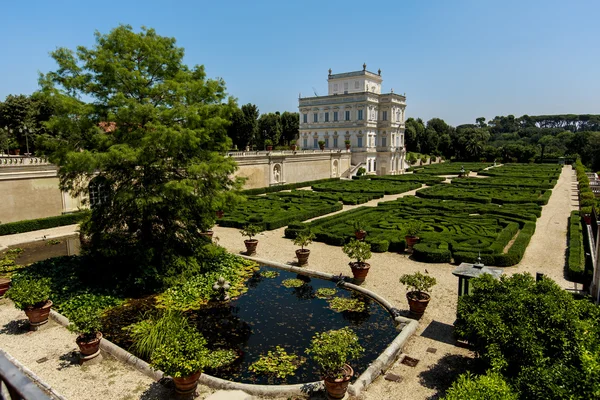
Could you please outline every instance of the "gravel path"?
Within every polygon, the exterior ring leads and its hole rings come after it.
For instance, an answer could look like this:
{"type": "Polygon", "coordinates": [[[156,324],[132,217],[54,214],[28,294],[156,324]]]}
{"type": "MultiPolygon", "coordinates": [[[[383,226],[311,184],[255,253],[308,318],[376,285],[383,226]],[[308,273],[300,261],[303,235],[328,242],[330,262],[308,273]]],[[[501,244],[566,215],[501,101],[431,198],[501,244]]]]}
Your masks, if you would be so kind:
{"type": "MultiPolygon", "coordinates": [[[[401,310],[408,311],[405,288],[398,281],[401,274],[427,270],[439,283],[432,289],[432,299],[415,335],[409,340],[404,350],[407,355],[420,360],[416,367],[395,363],[389,371],[401,376],[403,381],[397,383],[378,378],[362,396],[366,400],[434,399],[444,392],[458,373],[462,372],[473,355],[469,350],[456,346],[451,332],[456,313],[458,281],[451,273],[455,266],[448,264],[427,264],[415,262],[403,254],[391,253],[374,253],[370,262],[372,267],[364,286],[380,294],[401,310]]],[[[9,328],[15,324],[11,321],[25,318],[23,314],[4,302],[0,307],[0,345],[68,398],[73,400],[98,398],[117,399],[143,399],[168,398],[164,389],[141,374],[111,360],[106,360],[101,365],[88,367],[90,371],[82,371],[82,367],[71,364],[61,369],[61,360],[75,349],[74,335],[57,326],[50,326],[41,332],[16,334],[9,328]],[[83,388],[80,382],[90,381],[94,375],[99,389],[83,388]],[[37,348],[36,342],[53,343],[48,349],[37,348]],[[41,364],[35,362],[45,356],[51,360],[41,364]]],[[[548,204],[543,207],[542,217],[538,219],[536,231],[522,261],[518,266],[505,269],[505,273],[526,272],[543,272],[557,281],[564,288],[574,288],[574,284],[564,279],[567,219],[571,210],[577,208],[575,176],[570,166],[565,166],[548,204]]],[[[310,245],[311,254],[308,268],[336,274],[350,275],[349,260],[340,248],[316,242],[310,245]]],[[[290,239],[284,239],[284,228],[260,234],[257,256],[284,263],[295,263],[295,248],[290,239]]],[[[235,254],[245,251],[242,237],[237,229],[217,227],[213,228],[220,244],[235,254]]],[[[375,206],[378,202],[413,194],[415,191],[370,202],[366,206],[375,206]]],[[[199,399],[204,398],[211,390],[201,386],[199,399]]],[[[357,206],[344,206],[345,211],[357,206]]]]}

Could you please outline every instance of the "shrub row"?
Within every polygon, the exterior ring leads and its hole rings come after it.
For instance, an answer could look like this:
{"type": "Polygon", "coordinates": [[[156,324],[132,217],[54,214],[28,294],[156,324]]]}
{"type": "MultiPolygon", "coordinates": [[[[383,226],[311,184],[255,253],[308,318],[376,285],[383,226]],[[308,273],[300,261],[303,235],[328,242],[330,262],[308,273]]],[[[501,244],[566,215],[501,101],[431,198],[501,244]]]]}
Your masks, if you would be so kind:
{"type": "Polygon", "coordinates": [[[582,283],[586,281],[585,266],[584,243],[584,236],[582,230],[581,218],[578,211],[572,211],[569,220],[569,239],[567,267],[568,267],[568,276],[571,280],[582,283]]]}
{"type": "Polygon", "coordinates": [[[393,175],[375,176],[371,175],[365,176],[353,176],[352,179],[359,180],[371,180],[375,181],[380,180],[386,180],[400,182],[418,182],[430,186],[441,183],[445,180],[445,178],[437,176],[421,174],[406,174],[402,175],[393,175]]]}
{"type": "Polygon", "coordinates": [[[36,219],[13,222],[4,224],[0,224],[0,236],[5,235],[14,234],[38,230],[51,228],[79,223],[88,213],[87,211],[83,211],[74,213],[51,217],[36,219]]]}
{"type": "Polygon", "coordinates": [[[439,185],[422,189],[415,194],[420,197],[447,200],[459,200],[471,202],[504,204],[511,203],[535,203],[541,205],[547,204],[551,194],[551,190],[544,190],[532,188],[497,187],[465,186],[452,185],[439,185]]]}
{"type": "Polygon", "coordinates": [[[556,185],[556,179],[543,179],[537,178],[533,179],[525,178],[503,177],[489,177],[485,179],[472,177],[470,178],[452,179],[452,185],[459,186],[466,186],[483,187],[488,186],[499,187],[522,188],[528,188],[551,189],[556,185]]]}
{"type": "Polygon", "coordinates": [[[586,174],[585,168],[579,159],[575,163],[576,176],[578,180],[579,186],[579,194],[581,214],[590,214],[592,211],[592,207],[596,206],[598,209],[600,206],[600,200],[596,199],[594,194],[591,190],[589,186],[589,180],[586,174]]]}
{"type": "Polygon", "coordinates": [[[473,171],[477,172],[494,165],[493,163],[483,162],[463,162],[465,163],[457,162],[445,162],[447,163],[434,164],[421,167],[412,168],[411,170],[416,174],[443,175],[459,175],[462,167],[466,171],[473,171]]]}
{"type": "Polygon", "coordinates": [[[342,181],[322,183],[316,184],[312,186],[313,191],[326,192],[336,192],[359,193],[382,193],[386,195],[398,194],[419,188],[422,186],[420,182],[402,182],[387,180],[362,180],[358,181],[354,180],[352,181],[342,181]]]}
{"type": "Polygon", "coordinates": [[[305,187],[309,187],[313,185],[318,183],[339,181],[341,178],[329,178],[325,179],[286,184],[266,187],[261,188],[247,189],[242,191],[242,194],[250,196],[251,195],[256,195],[268,193],[278,192],[284,190],[290,190],[305,187]]]}

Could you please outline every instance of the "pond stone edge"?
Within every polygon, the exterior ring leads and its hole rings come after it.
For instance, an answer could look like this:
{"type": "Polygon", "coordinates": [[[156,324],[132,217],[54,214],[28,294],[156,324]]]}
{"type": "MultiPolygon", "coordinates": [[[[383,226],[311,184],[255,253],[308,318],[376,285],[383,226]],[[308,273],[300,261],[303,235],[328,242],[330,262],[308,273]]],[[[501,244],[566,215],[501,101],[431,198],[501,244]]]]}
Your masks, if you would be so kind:
{"type": "MultiPolygon", "coordinates": [[[[255,257],[239,255],[244,258],[271,267],[299,274],[337,282],[339,286],[354,290],[373,299],[386,308],[393,318],[397,329],[401,331],[392,342],[348,388],[348,394],[352,396],[359,396],[363,390],[392,365],[401,355],[402,349],[405,343],[414,333],[419,325],[417,321],[399,315],[399,310],[385,299],[372,291],[344,281],[343,276],[330,274],[304,268],[300,268],[255,257]]],[[[267,396],[298,395],[307,394],[324,389],[323,381],[289,385],[259,385],[235,382],[230,381],[202,373],[198,382],[213,389],[240,390],[252,395],[267,396]]],[[[120,361],[131,366],[155,381],[159,381],[166,376],[162,371],[152,369],[149,364],[103,337],[99,348],[120,361]]],[[[66,327],[71,323],[67,318],[54,310],[50,310],[50,317],[59,324],[66,327]]]]}

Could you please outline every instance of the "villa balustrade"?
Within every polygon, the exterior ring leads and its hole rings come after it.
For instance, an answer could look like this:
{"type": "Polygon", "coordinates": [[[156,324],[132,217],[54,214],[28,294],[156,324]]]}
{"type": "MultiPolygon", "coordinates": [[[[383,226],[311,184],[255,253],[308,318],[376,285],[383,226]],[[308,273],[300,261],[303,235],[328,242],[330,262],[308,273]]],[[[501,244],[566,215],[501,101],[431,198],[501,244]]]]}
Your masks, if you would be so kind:
{"type": "Polygon", "coordinates": [[[271,155],[269,156],[282,155],[304,155],[323,154],[323,153],[327,154],[345,152],[350,151],[345,149],[326,149],[322,150],[318,149],[302,150],[283,150],[261,151],[238,151],[228,152],[228,156],[233,157],[247,157],[264,156],[271,155]]]}
{"type": "Polygon", "coordinates": [[[47,165],[52,164],[46,159],[41,157],[21,156],[12,156],[2,155],[0,158],[0,167],[19,166],[47,165]]]}

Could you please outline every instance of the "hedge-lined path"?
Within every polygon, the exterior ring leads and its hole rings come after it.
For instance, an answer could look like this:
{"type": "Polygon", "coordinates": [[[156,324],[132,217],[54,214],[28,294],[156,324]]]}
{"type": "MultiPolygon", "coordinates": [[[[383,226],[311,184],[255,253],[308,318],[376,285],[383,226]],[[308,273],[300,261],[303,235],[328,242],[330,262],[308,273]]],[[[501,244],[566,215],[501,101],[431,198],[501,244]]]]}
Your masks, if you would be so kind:
{"type": "Polygon", "coordinates": [[[565,268],[567,252],[567,243],[568,221],[571,211],[579,209],[577,182],[575,172],[571,166],[565,166],[562,170],[547,205],[543,206],[541,217],[537,219],[535,231],[520,263],[515,267],[518,272],[527,272],[534,275],[538,272],[542,273],[556,281],[563,289],[582,289],[582,285],[567,280],[565,276],[565,268]]]}
{"type": "Polygon", "coordinates": [[[10,246],[42,240],[47,240],[71,235],[78,232],[79,226],[78,224],[64,226],[40,230],[9,235],[4,235],[0,236],[0,251],[1,251],[10,246]]]}

